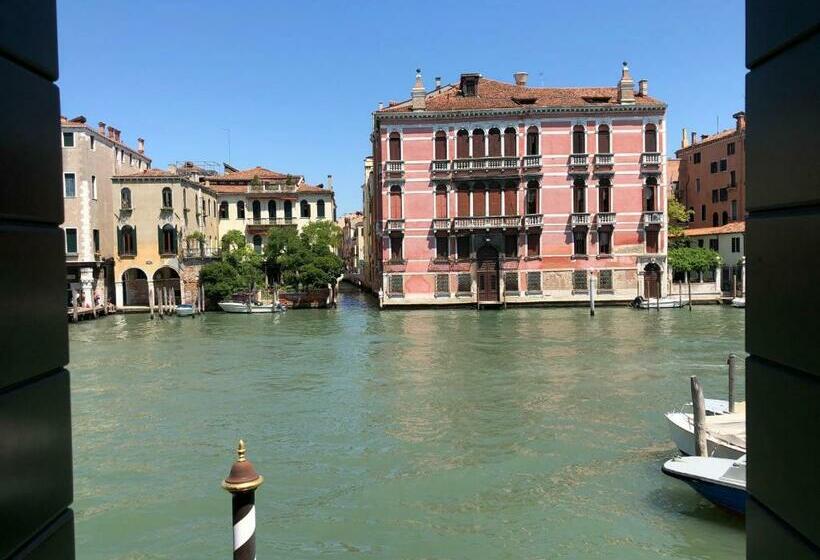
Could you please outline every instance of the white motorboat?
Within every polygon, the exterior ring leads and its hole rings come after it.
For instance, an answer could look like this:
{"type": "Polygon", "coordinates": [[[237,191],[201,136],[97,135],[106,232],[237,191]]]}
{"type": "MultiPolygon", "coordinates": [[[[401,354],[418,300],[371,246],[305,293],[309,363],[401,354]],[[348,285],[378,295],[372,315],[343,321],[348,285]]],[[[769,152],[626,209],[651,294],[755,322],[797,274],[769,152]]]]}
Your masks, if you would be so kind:
{"type": "MultiPolygon", "coordinates": [[[[744,403],[736,403],[736,413],[715,413],[706,416],[707,453],[709,457],[736,459],[746,454],[746,434],[745,407],[744,403]]],[[[689,455],[695,455],[695,444],[693,415],[685,412],[670,412],[665,415],[669,425],[671,438],[682,454],[689,455]]]]}
{"type": "Polygon", "coordinates": [[[194,316],[194,310],[193,305],[189,304],[181,304],[176,306],[176,315],[181,317],[186,316],[194,316]]]}
{"type": "Polygon", "coordinates": [[[687,483],[703,496],[713,503],[741,515],[745,514],[746,494],[746,454],[736,460],[730,459],[707,457],[677,457],[666,462],[661,469],[663,473],[687,483]]]}
{"type": "Polygon", "coordinates": [[[745,296],[743,297],[737,297],[732,299],[731,304],[732,307],[741,308],[745,308],[745,296]]]}
{"type": "Polygon", "coordinates": [[[649,299],[640,298],[635,302],[635,306],[641,309],[655,309],[659,308],[661,309],[680,308],[689,304],[689,299],[682,299],[678,297],[669,296],[668,297],[649,299]]]}
{"type": "Polygon", "coordinates": [[[251,313],[272,313],[277,311],[277,305],[272,303],[270,304],[265,304],[257,302],[252,302],[248,303],[244,302],[225,301],[218,303],[219,307],[224,311],[228,313],[242,313],[246,314],[251,313]]]}

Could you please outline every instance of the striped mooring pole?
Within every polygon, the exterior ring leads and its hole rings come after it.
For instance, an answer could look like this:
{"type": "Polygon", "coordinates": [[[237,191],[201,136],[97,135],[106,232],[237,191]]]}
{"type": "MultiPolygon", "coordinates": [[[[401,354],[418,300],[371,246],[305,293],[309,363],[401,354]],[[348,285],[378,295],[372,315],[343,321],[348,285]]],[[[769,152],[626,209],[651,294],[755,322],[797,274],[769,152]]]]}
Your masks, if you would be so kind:
{"type": "Polygon", "coordinates": [[[256,520],[255,509],[255,491],[263,482],[263,477],[257,473],[251,462],[246,459],[246,449],[244,441],[240,439],[237,448],[237,460],[233,463],[229,475],[222,482],[222,487],[232,494],[233,540],[233,560],[256,560],[255,531],[256,520]]]}

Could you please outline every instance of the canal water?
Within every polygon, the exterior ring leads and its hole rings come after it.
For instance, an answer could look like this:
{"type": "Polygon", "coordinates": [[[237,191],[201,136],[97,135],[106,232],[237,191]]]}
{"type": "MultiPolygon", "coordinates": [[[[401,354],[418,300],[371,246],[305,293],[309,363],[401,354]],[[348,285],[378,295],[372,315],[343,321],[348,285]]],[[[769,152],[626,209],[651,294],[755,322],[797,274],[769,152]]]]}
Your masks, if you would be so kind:
{"type": "Polygon", "coordinates": [[[726,398],[726,354],[743,350],[743,310],[709,305],[688,310],[636,311],[625,308],[600,308],[593,319],[585,309],[429,310],[379,312],[367,296],[348,291],[335,310],[293,311],[277,316],[209,314],[203,317],[151,320],[145,315],[117,316],[70,325],[77,551],[81,559],[223,559],[231,556],[230,497],[219,485],[231,463],[237,438],[246,438],[249,457],[266,479],[257,494],[258,559],[358,558],[399,559],[741,559],[745,554],[743,522],[701,500],[688,486],[660,474],[661,463],[674,454],[662,414],[689,400],[689,375],[701,377],[708,397],[726,398]]]}

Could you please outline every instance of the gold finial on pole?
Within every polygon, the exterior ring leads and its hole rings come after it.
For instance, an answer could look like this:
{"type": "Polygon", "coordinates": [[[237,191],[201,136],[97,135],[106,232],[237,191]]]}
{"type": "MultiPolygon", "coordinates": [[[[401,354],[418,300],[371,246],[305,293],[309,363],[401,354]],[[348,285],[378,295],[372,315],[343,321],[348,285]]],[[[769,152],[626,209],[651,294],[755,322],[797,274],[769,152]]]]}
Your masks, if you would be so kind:
{"type": "Polygon", "coordinates": [[[264,478],[257,473],[252,463],[246,457],[246,447],[244,439],[240,439],[236,448],[237,457],[231,468],[228,477],[222,481],[222,487],[232,493],[252,491],[262,484],[264,478]]]}
{"type": "Polygon", "coordinates": [[[246,447],[245,443],[243,439],[239,439],[237,450],[237,462],[246,462],[246,447]]]}

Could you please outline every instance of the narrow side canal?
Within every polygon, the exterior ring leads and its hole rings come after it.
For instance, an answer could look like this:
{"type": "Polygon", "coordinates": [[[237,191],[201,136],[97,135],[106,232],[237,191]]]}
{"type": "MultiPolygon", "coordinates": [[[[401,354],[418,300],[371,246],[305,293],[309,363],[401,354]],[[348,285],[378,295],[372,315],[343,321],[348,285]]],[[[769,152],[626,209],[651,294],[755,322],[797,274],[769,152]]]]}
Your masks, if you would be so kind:
{"type": "Polygon", "coordinates": [[[150,321],[147,316],[117,316],[70,326],[75,464],[75,503],[78,559],[229,558],[231,547],[230,497],[218,486],[230,465],[236,439],[246,438],[249,457],[267,480],[257,493],[258,558],[501,559],[573,558],[582,559],[739,559],[745,556],[744,522],[711,506],[685,485],[661,475],[660,464],[674,453],[662,414],[689,400],[689,375],[698,374],[708,397],[726,398],[726,354],[743,351],[743,310],[716,306],[647,312],[601,307],[593,319],[585,309],[510,309],[505,311],[431,310],[379,312],[363,294],[345,293],[338,309],[251,316],[218,314],[150,321]]]}

